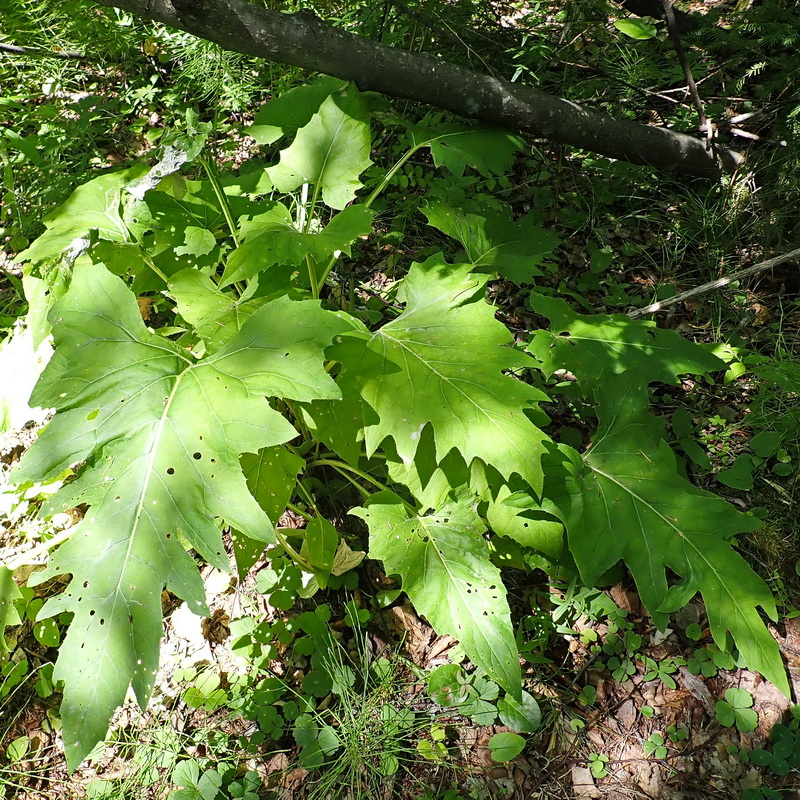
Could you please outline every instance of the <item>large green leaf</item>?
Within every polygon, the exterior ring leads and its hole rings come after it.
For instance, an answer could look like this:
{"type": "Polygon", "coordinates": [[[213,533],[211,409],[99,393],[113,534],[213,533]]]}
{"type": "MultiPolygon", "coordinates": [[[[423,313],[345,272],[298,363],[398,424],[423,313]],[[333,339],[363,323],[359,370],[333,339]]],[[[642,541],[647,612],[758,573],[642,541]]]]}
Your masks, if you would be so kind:
{"type": "Polygon", "coordinates": [[[505,502],[513,495],[507,486],[500,486],[495,497],[487,505],[486,518],[492,530],[499,535],[512,539],[524,547],[535,549],[555,560],[560,557],[564,544],[564,527],[560,522],[537,507],[531,498],[530,506],[520,508],[505,502]]]}
{"type": "Polygon", "coordinates": [[[362,184],[358,177],[370,164],[370,144],[369,115],[366,101],[352,84],[328,96],[308,124],[299,129],[291,146],[281,151],[280,163],[267,170],[278,191],[292,192],[305,183],[313,183],[321,190],[323,201],[332,208],[342,209],[351,201],[362,184]]]}
{"type": "Polygon", "coordinates": [[[542,370],[548,375],[559,369],[567,369],[581,380],[593,383],[599,381],[601,376],[626,372],[634,376],[644,385],[654,381],[674,384],[678,375],[685,373],[700,374],[725,368],[725,363],[704,348],[687,340],[674,331],[658,329],[653,321],[634,320],[623,314],[584,315],[576,313],[563,299],[532,294],[529,301],[531,309],[551,320],[551,329],[536,331],[527,349],[542,365],[542,370]]]}
{"type": "Polygon", "coordinates": [[[87,237],[90,232],[96,230],[102,239],[117,242],[129,241],[128,223],[123,218],[124,188],[149,171],[147,165],[137,165],[126,170],[102,175],[76,189],[66,202],[47,215],[43,221],[47,230],[15,259],[20,262],[28,261],[37,263],[49,258],[58,257],[71,246],[74,240],[87,237]]]}
{"type": "Polygon", "coordinates": [[[177,311],[184,320],[189,323],[198,335],[206,339],[211,337],[219,326],[217,321],[225,314],[238,305],[238,298],[230,293],[223,293],[207,275],[195,269],[187,268],[170,277],[168,285],[170,292],[177,304],[177,311]]]}
{"type": "Polygon", "coordinates": [[[657,30],[656,26],[637,18],[628,18],[613,21],[614,26],[624,34],[636,40],[645,40],[650,39],[656,36],[657,30]]]}
{"type": "Polygon", "coordinates": [[[397,456],[392,445],[392,440],[387,440],[383,446],[386,457],[386,466],[392,482],[402,484],[407,487],[416,501],[420,510],[437,509],[450,502],[455,498],[454,492],[461,491],[470,483],[470,471],[461,455],[454,449],[448,452],[441,461],[437,461],[432,425],[426,425],[423,430],[413,460],[405,461],[397,456]]]}
{"type": "Polygon", "coordinates": [[[406,462],[413,460],[426,424],[433,427],[437,461],[441,461],[454,447],[469,465],[475,457],[495,467],[504,477],[517,472],[538,491],[542,484],[540,457],[546,436],[528,416],[529,412],[540,425],[548,420],[535,404],[548,398],[540,391],[503,372],[528,368],[530,360],[510,347],[514,339],[482,299],[486,276],[470,274],[470,265],[451,265],[436,255],[423,264],[413,264],[401,290],[407,306],[402,314],[373,334],[354,334],[332,350],[331,355],[345,365],[340,384],[348,402],[361,396],[378,416],[377,422],[365,424],[365,443],[370,456],[386,437],[392,437],[398,456],[406,462]]]}
{"type": "Polygon", "coordinates": [[[316,439],[326,444],[344,460],[352,465],[357,466],[361,455],[364,423],[361,406],[357,399],[348,398],[347,402],[333,401],[316,401],[303,407],[304,416],[316,439]]]}
{"type": "Polygon", "coordinates": [[[273,294],[283,295],[290,291],[292,280],[291,270],[277,268],[270,273],[271,282],[265,287],[259,287],[260,296],[246,300],[230,291],[221,291],[211,278],[196,269],[185,269],[170,277],[168,281],[169,292],[177,302],[177,310],[181,317],[192,326],[195,333],[205,340],[207,354],[216,352],[238,333],[249,316],[270,300],[270,296],[264,296],[264,289],[273,290],[273,294]]]}
{"type": "MultiPolygon", "coordinates": [[[[140,241],[161,273],[171,276],[184,269],[202,268],[208,272],[215,270],[220,261],[221,247],[216,237],[230,234],[225,213],[210,181],[187,180],[176,173],[161,181],[157,190],[148,191],[143,202],[135,208],[132,221],[138,232],[140,241]]],[[[261,212],[264,204],[242,194],[242,186],[232,183],[224,187],[226,203],[234,219],[253,216],[261,212]]],[[[163,289],[163,283],[153,270],[145,269],[137,275],[132,288],[138,293],[163,289]]]]}
{"type": "Polygon", "coordinates": [[[370,530],[370,555],[383,561],[387,573],[401,575],[403,589],[419,612],[424,615],[439,634],[449,634],[458,639],[470,659],[517,699],[521,699],[521,678],[519,657],[500,571],[490,562],[484,526],[467,498],[444,507],[436,514],[428,516],[410,515],[397,497],[388,491],[373,496],[367,506],[350,512],[366,520],[370,530]]]}
{"type": "Polygon", "coordinates": [[[272,301],[250,316],[237,335],[215,355],[198,362],[177,344],[149,332],[142,322],[134,295],[100,265],[77,267],[70,290],[50,313],[57,348],[33,395],[33,401],[59,410],[22,462],[16,480],[43,480],[75,462],[87,462],[79,477],[56,495],[49,510],[87,503],[91,508],[71,539],[57,550],[46,569],[35,576],[37,583],[69,572],[73,578],[66,592],[46,604],[43,617],[71,610],[75,615],[59,656],[55,677],[66,682],[62,713],[68,765],[73,769],[105,734],[109,717],[122,701],[131,682],[141,704],[149,698],[157,665],[161,626],[161,592],[164,585],[200,612],[205,611],[203,588],[194,562],[184,550],[187,544],[216,567],[228,568],[216,517],[264,543],[273,540],[272,524],[247,489],[238,456],[282,443],[297,435],[293,427],[265,401],[266,394],[307,401],[338,396],[338,390],[323,368],[323,349],[346,324],[313,302],[272,301]]]}
{"type": "MultiPolygon", "coordinates": [[[[285,510],[295,488],[298,474],[302,469],[305,463],[303,459],[293,453],[284,445],[260,449],[259,453],[244,453],[240,461],[250,492],[271,520],[278,520],[285,510]]],[[[240,576],[244,576],[257,560],[264,549],[264,543],[235,530],[232,534],[237,567],[240,576]]]]}
{"type": "Polygon", "coordinates": [[[221,285],[226,286],[234,282],[247,279],[259,272],[279,264],[298,265],[309,255],[318,263],[340,251],[350,256],[350,247],[357,237],[369,234],[372,230],[371,224],[374,212],[362,205],[354,205],[336,214],[324,229],[315,233],[305,233],[298,230],[287,208],[282,203],[276,203],[273,208],[256,216],[242,225],[241,232],[243,243],[229,257],[221,285]]]}
{"type": "Polygon", "coordinates": [[[412,124],[403,122],[409,128],[415,145],[428,144],[436,167],[446,167],[459,177],[463,175],[465,168],[470,166],[486,177],[507,174],[512,165],[515,154],[524,148],[524,139],[520,135],[502,128],[484,124],[457,123],[428,125],[424,123],[412,124]]]}
{"type": "Polygon", "coordinates": [[[20,624],[22,620],[16,606],[16,601],[22,599],[22,595],[13,576],[13,572],[5,566],[0,566],[0,657],[9,650],[4,634],[6,627],[20,624]]]}
{"type": "Polygon", "coordinates": [[[312,83],[298,86],[269,101],[256,112],[252,125],[246,131],[260,144],[271,144],[282,136],[291,136],[299,129],[306,126],[328,96],[343,85],[341,80],[326,76],[312,83]]]}
{"type": "Polygon", "coordinates": [[[550,255],[559,243],[558,237],[535,223],[529,216],[514,222],[508,213],[487,212],[482,215],[467,213],[436,199],[422,209],[430,224],[461,243],[473,268],[492,270],[518,283],[530,283],[532,277],[543,274],[537,267],[544,258],[550,255]]]}
{"type": "Polygon", "coordinates": [[[593,444],[581,459],[573,450],[571,474],[563,489],[546,485],[547,494],[555,502],[567,527],[570,549],[587,584],[594,584],[601,574],[621,559],[630,567],[644,604],[662,625],[666,622],[665,614],[683,606],[696,592],[702,593],[712,634],[719,645],[725,649],[728,630],[750,668],[759,671],[788,694],[788,684],[778,647],[756,610],[760,606],[772,619],[776,619],[775,602],[766,584],[728,543],[730,536],[760,527],[758,519],[741,513],[723,499],[699,489],[682,476],[673,453],[662,437],[662,424],[643,409],[647,408],[647,392],[632,379],[609,377],[598,391],[599,429],[593,444]],[[667,570],[678,575],[681,581],[670,589],[667,570]]]}

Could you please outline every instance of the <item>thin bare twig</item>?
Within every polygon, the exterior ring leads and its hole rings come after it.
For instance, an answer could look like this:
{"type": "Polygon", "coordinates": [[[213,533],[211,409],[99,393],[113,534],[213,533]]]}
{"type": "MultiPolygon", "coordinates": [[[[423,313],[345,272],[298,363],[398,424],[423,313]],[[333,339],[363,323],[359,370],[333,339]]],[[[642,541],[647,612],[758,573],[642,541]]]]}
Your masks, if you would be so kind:
{"type": "Polygon", "coordinates": [[[788,261],[800,259],[800,247],[784,254],[737,271],[727,276],[691,289],[659,302],[654,303],[644,308],[633,310],[627,313],[630,318],[635,319],[658,311],[681,302],[691,297],[706,293],[715,289],[728,285],[732,282],[756,273],[761,272],[788,261]]]}
{"type": "Polygon", "coordinates": [[[710,146],[712,132],[694,79],[684,50],[673,8],[672,0],[662,0],[668,29],[679,62],[684,74],[693,103],[698,114],[700,128],[705,131],[710,146]]]}
{"type": "Polygon", "coordinates": [[[425,13],[411,7],[401,0],[390,0],[390,4],[394,6],[402,13],[418,21],[431,30],[439,34],[444,39],[460,48],[466,49],[468,55],[475,55],[487,71],[491,74],[496,76],[495,72],[485,60],[448,25],[445,27],[432,17],[425,13]]]}
{"type": "Polygon", "coordinates": [[[26,47],[0,42],[0,52],[5,52],[18,55],[29,55],[46,58],[69,59],[85,59],[84,54],[73,51],[56,51],[35,47],[26,47]]]}

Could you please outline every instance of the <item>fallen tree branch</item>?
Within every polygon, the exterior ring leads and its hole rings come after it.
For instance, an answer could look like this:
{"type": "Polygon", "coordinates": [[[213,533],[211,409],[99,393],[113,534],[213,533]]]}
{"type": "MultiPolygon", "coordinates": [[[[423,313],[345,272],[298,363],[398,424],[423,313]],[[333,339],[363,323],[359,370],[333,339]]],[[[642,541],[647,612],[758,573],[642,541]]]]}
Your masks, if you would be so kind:
{"type": "Polygon", "coordinates": [[[793,260],[800,260],[800,247],[787,253],[734,272],[727,276],[680,293],[670,298],[652,304],[644,308],[633,310],[627,313],[630,318],[635,319],[661,310],[681,302],[687,299],[728,285],[732,282],[756,273],[764,271],[785,262],[793,260]]]}
{"type": "Polygon", "coordinates": [[[154,20],[214,42],[226,49],[355,82],[359,88],[442,108],[462,116],[524,131],[536,137],[585,149],[615,159],[672,170],[688,175],[716,178],[724,171],[734,171],[743,162],[743,155],[722,147],[707,149],[703,141],[688,135],[611,116],[529,87],[460,67],[430,55],[409,53],[338,29],[306,11],[290,14],[275,11],[239,0],[99,0],[101,5],[120,8],[144,18],[154,20]]]}

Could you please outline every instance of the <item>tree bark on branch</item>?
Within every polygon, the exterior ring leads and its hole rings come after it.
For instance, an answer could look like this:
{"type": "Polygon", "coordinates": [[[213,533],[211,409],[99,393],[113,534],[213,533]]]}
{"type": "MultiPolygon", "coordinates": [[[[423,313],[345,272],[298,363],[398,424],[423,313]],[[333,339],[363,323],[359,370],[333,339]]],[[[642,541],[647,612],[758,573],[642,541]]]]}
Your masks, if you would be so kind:
{"type": "Polygon", "coordinates": [[[115,7],[207,39],[226,49],[352,81],[360,88],[445,109],[458,114],[526,132],[534,136],[592,151],[615,159],[672,170],[683,174],[714,178],[727,171],[733,171],[742,162],[742,155],[721,147],[706,148],[705,142],[685,134],[617,118],[531,88],[463,68],[429,55],[413,54],[337,29],[308,12],[286,14],[250,4],[242,0],[98,0],[101,5],[115,7]]]}

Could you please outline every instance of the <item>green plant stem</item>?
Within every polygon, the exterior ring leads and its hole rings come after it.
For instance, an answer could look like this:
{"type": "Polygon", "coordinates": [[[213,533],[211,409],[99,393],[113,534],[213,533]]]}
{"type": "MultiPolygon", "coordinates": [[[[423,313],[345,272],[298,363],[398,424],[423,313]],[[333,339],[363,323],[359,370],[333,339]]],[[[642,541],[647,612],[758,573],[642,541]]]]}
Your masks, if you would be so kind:
{"type": "Polygon", "coordinates": [[[12,218],[16,217],[16,223],[22,231],[22,216],[16,198],[16,189],[12,164],[9,158],[7,149],[4,141],[0,138],[0,162],[2,162],[3,172],[3,184],[6,191],[4,195],[3,200],[7,205],[12,218]]]}
{"type": "MultiPolygon", "coordinates": [[[[316,514],[320,515],[313,498],[310,493],[302,483],[303,482],[297,482],[296,487],[295,486],[297,492],[302,495],[305,500],[310,507],[313,508],[316,514]]],[[[304,515],[307,519],[311,519],[311,517],[304,515]]]]}
{"type": "Polygon", "coordinates": [[[0,566],[7,568],[12,572],[19,567],[33,563],[41,555],[48,552],[53,548],[69,539],[76,528],[74,527],[63,530],[46,541],[41,543],[32,549],[21,553],[4,564],[0,564],[0,566]]]}
{"type": "Polygon", "coordinates": [[[147,254],[143,253],[142,257],[145,262],[155,273],[159,277],[163,280],[165,284],[169,285],[169,280],[165,273],[154,263],[151,257],[147,254]]]}
{"type": "Polygon", "coordinates": [[[210,183],[220,206],[236,248],[240,247],[240,241],[237,230],[227,198],[219,181],[216,166],[212,158],[206,154],[202,154],[199,159],[205,170],[210,183]]]}
{"type": "Polygon", "coordinates": [[[428,147],[435,142],[458,135],[458,132],[443,134],[424,141],[412,146],[391,168],[386,174],[381,182],[366,200],[364,205],[368,208],[385,189],[397,173],[408,161],[416,152],[425,147],[428,147]]]}
{"type": "MultiPolygon", "coordinates": [[[[433,138],[412,146],[391,168],[384,176],[380,183],[369,196],[363,205],[367,208],[370,208],[372,204],[386,188],[397,173],[410,159],[414,154],[424,147],[449,136],[454,134],[445,134],[445,135],[433,138]]],[[[338,259],[338,255],[333,255],[322,273],[318,278],[317,285],[322,286],[326,280],[330,272],[338,259]]]]}
{"type": "MultiPolygon", "coordinates": [[[[309,463],[308,467],[319,466],[328,466],[336,470],[344,477],[349,480],[367,496],[370,495],[347,473],[352,473],[367,481],[377,488],[382,491],[390,491],[387,486],[367,473],[345,462],[331,459],[322,458],[309,463]]],[[[400,499],[404,506],[411,514],[416,515],[417,513],[416,509],[401,498],[400,499]]]]}
{"type": "Polygon", "coordinates": [[[378,186],[373,191],[365,202],[365,207],[369,208],[371,205],[385,189],[397,173],[418,150],[436,140],[432,139],[413,146],[396,162],[383,178],[378,186]]]}
{"type": "Polygon", "coordinates": [[[310,254],[306,254],[305,259],[306,261],[312,295],[315,299],[319,299],[320,293],[320,288],[324,283],[331,268],[335,262],[335,257],[333,260],[325,270],[320,280],[317,279],[315,266],[312,258],[310,254]]]}
{"type": "MultiPolygon", "coordinates": [[[[308,429],[299,410],[293,401],[284,399],[279,402],[292,416],[294,419],[294,424],[300,431],[304,443],[313,438],[312,434],[308,429]]],[[[289,446],[293,453],[298,449],[295,447],[289,446]]]]}
{"type": "MultiPolygon", "coordinates": [[[[316,267],[310,254],[306,254],[306,261],[309,277],[312,296],[317,300],[320,295],[320,289],[323,284],[332,264],[326,269],[322,278],[318,278],[316,271],[316,267]]],[[[314,212],[316,208],[320,191],[320,184],[318,182],[314,184],[314,190],[310,204],[307,206],[305,216],[303,227],[303,233],[308,235],[314,218],[314,212]]]]}
{"type": "Polygon", "coordinates": [[[300,516],[301,516],[307,521],[311,521],[313,518],[313,516],[302,510],[300,507],[293,503],[287,503],[287,508],[288,508],[300,516]]]}
{"type": "Polygon", "coordinates": [[[314,217],[314,212],[316,208],[320,191],[320,184],[318,182],[314,184],[314,190],[311,201],[306,210],[305,218],[303,228],[303,233],[309,233],[314,217]]]}
{"type": "Polygon", "coordinates": [[[307,561],[289,544],[287,539],[282,534],[278,528],[275,528],[276,537],[279,543],[290,556],[291,558],[308,572],[313,572],[314,570],[313,566],[307,561]]]}

